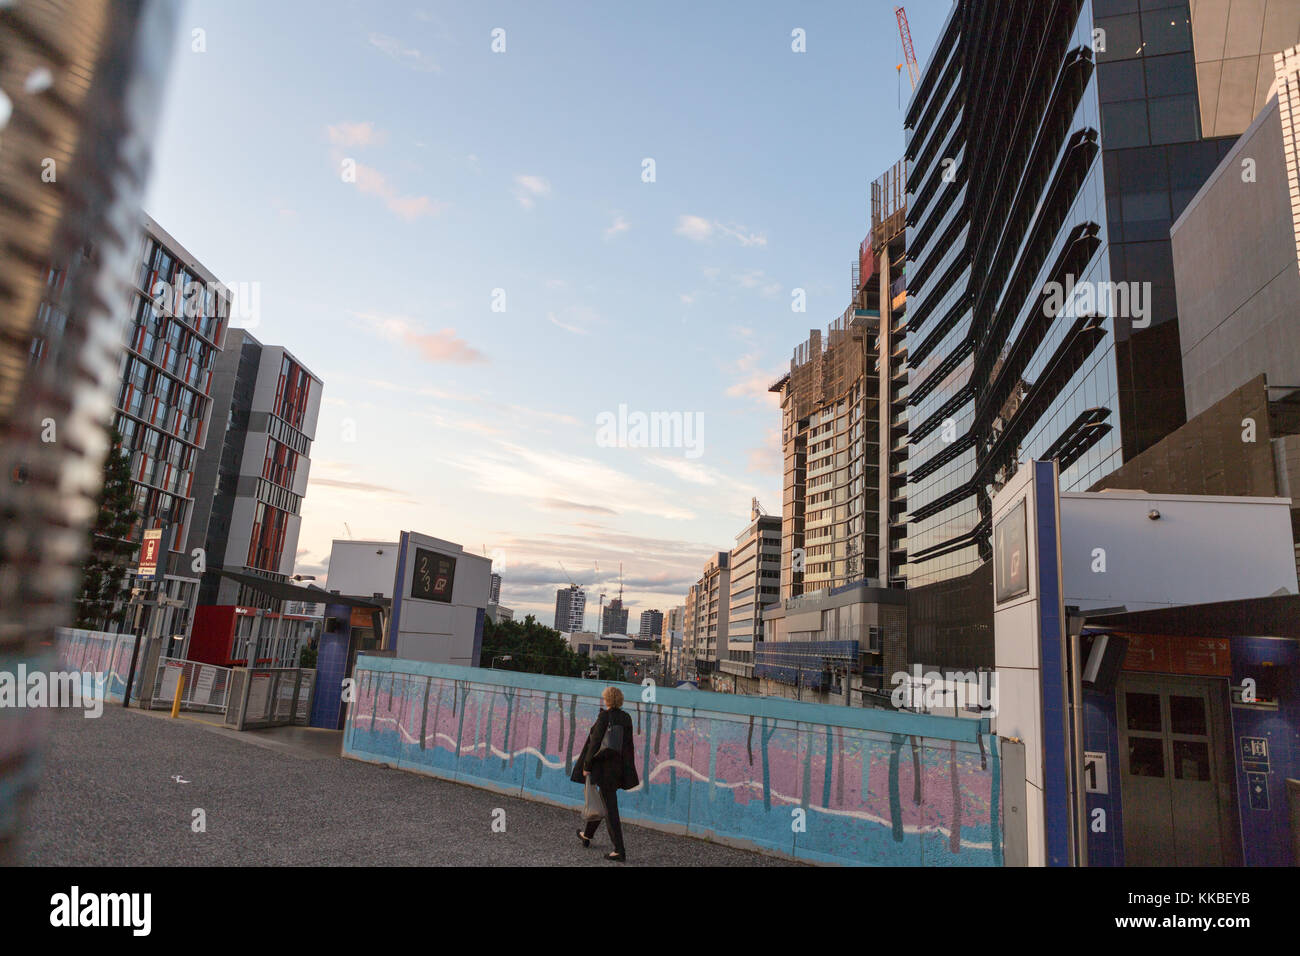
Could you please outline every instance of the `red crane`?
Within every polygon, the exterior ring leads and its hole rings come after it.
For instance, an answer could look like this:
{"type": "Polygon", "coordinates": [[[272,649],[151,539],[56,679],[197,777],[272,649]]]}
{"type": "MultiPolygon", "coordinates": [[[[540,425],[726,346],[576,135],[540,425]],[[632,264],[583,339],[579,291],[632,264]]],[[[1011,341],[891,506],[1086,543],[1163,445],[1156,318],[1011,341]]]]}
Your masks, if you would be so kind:
{"type": "Polygon", "coordinates": [[[908,66],[911,85],[913,91],[920,76],[918,63],[914,52],[905,10],[902,6],[897,6],[895,12],[904,54],[908,66]]]}

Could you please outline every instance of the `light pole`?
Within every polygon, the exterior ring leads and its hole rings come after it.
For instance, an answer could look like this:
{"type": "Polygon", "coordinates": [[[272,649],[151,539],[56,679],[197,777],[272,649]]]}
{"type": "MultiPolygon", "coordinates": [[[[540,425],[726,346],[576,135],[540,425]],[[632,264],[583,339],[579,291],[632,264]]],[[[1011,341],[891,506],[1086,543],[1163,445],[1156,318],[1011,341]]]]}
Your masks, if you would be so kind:
{"type": "Polygon", "coordinates": [[[513,659],[511,655],[499,655],[492,658],[490,664],[490,669],[496,669],[496,660],[509,661],[513,659]]]}

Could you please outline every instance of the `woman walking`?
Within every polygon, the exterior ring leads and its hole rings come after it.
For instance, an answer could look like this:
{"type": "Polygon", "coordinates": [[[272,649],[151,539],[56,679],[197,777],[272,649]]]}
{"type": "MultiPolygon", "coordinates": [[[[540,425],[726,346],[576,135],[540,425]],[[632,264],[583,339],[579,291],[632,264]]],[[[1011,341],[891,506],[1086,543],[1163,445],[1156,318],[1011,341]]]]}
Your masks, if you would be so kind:
{"type": "MultiPolygon", "coordinates": [[[[639,785],[633,746],[633,724],[630,716],[621,709],[623,694],[617,687],[609,686],[601,693],[602,710],[592,727],[571,775],[572,781],[593,786],[598,789],[614,850],[606,859],[623,862],[626,858],[617,801],[618,789],[633,789],[639,785]]],[[[595,816],[577,833],[584,847],[589,847],[602,818],[595,816]]]]}

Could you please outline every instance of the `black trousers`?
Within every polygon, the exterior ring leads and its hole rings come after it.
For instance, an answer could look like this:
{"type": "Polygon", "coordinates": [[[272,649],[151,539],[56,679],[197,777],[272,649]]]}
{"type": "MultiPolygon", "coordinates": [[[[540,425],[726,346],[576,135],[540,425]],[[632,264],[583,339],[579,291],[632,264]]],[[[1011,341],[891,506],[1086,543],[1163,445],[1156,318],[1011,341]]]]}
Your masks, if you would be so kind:
{"type": "MultiPolygon", "coordinates": [[[[606,810],[606,820],[609,832],[615,851],[622,855],[626,854],[619,814],[617,798],[618,788],[601,786],[599,790],[606,810]]],[[[589,840],[594,836],[602,820],[598,819],[586,823],[584,834],[589,840]]]]}

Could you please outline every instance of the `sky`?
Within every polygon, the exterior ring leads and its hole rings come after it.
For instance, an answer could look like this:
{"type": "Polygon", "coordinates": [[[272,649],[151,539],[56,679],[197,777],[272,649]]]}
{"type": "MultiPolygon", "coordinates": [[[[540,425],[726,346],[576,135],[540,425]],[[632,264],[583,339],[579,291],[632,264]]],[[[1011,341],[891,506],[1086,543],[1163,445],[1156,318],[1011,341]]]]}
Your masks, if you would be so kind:
{"type": "MultiPolygon", "coordinates": [[[[756,496],[767,514],[781,513],[780,411],[767,387],[787,369],[793,349],[849,305],[851,264],[869,225],[869,185],[901,156],[908,80],[891,1],[607,4],[195,0],[183,7],[144,209],[224,283],[257,290],[257,317],[239,322],[264,344],[285,346],[324,382],[295,568],[325,584],[333,539],[395,540],[402,529],[433,535],[493,557],[503,577],[502,604],[551,625],[557,587],[584,585],[592,628],[600,593],[618,596],[620,567],[632,631],[642,610],[678,606],[712,554],[733,548],[756,496]],[[637,429],[650,418],[673,427],[637,429]]],[[[907,3],[913,44],[923,67],[951,5],[944,0],[907,3]]]]}

